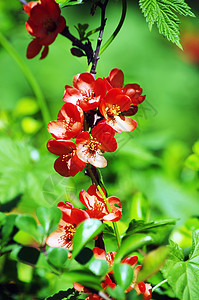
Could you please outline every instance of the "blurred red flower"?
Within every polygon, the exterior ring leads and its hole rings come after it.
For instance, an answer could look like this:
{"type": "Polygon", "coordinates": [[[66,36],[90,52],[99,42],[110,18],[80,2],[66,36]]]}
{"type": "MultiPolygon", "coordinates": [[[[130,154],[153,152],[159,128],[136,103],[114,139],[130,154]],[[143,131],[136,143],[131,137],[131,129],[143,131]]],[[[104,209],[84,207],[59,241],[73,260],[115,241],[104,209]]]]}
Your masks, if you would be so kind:
{"type": "Polygon", "coordinates": [[[27,58],[32,58],[36,56],[41,50],[43,45],[45,46],[41,54],[41,58],[45,58],[48,53],[48,45],[52,44],[59,33],[62,32],[66,25],[64,17],[60,15],[61,13],[59,6],[54,0],[42,0],[38,2],[32,1],[27,4],[23,6],[26,13],[28,14],[29,18],[26,24],[26,29],[31,35],[35,37],[30,43],[27,49],[27,58]]]}
{"type": "MultiPolygon", "coordinates": [[[[111,212],[109,212],[108,208],[103,198],[97,188],[95,184],[92,184],[86,192],[82,189],[79,195],[79,198],[83,205],[87,207],[86,211],[91,218],[95,218],[100,220],[116,222],[116,221],[121,220],[120,219],[122,215],[122,208],[121,204],[120,199],[114,196],[108,197],[107,200],[110,205],[111,209],[111,212]]],[[[102,189],[104,193],[105,195],[105,193],[104,189],[102,189]]]]}

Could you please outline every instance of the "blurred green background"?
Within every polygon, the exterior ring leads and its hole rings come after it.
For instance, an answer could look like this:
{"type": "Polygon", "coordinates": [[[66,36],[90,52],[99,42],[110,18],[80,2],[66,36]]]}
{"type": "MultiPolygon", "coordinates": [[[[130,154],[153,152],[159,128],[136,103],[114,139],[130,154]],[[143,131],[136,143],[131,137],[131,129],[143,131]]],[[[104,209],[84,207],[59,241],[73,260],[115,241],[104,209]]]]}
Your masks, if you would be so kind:
{"type": "MultiPolygon", "coordinates": [[[[181,18],[181,35],[184,52],[159,35],[155,27],[150,33],[136,1],[129,1],[128,10],[125,24],[115,40],[102,55],[97,65],[97,77],[106,77],[112,68],[121,68],[125,76],[125,83],[140,83],[147,100],[141,105],[135,118],[138,122],[138,127],[134,133],[117,134],[118,148],[115,153],[106,154],[108,165],[102,172],[108,193],[120,197],[123,207],[123,216],[121,220],[121,232],[130,219],[146,217],[148,219],[179,218],[173,237],[181,246],[189,246],[191,242],[191,233],[184,224],[190,217],[199,216],[198,181],[199,157],[199,145],[195,144],[199,137],[199,40],[199,18],[181,18]],[[138,195],[145,195],[141,209],[144,213],[139,213],[138,195]],[[193,50],[196,57],[193,62],[193,50]]],[[[53,168],[55,156],[47,152],[46,144],[50,136],[47,132],[38,101],[27,77],[17,63],[15,58],[19,56],[30,79],[30,72],[40,98],[45,98],[49,112],[49,121],[56,119],[58,112],[63,104],[62,100],[65,84],[72,84],[73,75],[87,71],[86,58],[76,58],[70,54],[71,43],[60,34],[51,46],[47,59],[41,60],[37,57],[31,60],[26,60],[26,50],[31,38],[26,31],[24,24],[28,17],[22,11],[22,6],[17,0],[7,1],[0,0],[0,122],[0,190],[1,212],[16,212],[35,215],[35,208],[41,205],[47,207],[56,206],[57,202],[68,200],[79,208],[78,194],[83,187],[86,191],[90,185],[89,178],[80,173],[73,178],[63,178],[56,173],[53,168]]],[[[101,19],[97,11],[93,18],[89,13],[90,3],[86,5],[64,8],[62,12],[72,33],[77,34],[73,25],[89,23],[89,30],[98,27],[101,19]]],[[[103,41],[107,40],[116,27],[120,17],[121,3],[117,1],[111,1],[107,9],[107,23],[103,41]]],[[[198,2],[186,1],[193,9],[194,13],[198,16],[198,2]]],[[[91,37],[95,48],[97,34],[91,37]]]]}

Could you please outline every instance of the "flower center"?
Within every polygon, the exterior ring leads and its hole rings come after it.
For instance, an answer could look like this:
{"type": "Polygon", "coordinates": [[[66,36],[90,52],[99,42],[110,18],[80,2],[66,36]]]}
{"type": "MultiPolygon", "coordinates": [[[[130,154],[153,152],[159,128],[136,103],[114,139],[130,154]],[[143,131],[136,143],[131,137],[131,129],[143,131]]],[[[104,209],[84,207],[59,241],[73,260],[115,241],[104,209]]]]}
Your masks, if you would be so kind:
{"type": "Polygon", "coordinates": [[[82,96],[83,100],[87,102],[93,99],[95,96],[94,92],[89,89],[86,91],[81,91],[82,96]]]}
{"type": "Polygon", "coordinates": [[[67,244],[67,248],[73,247],[72,246],[72,240],[76,230],[77,229],[73,226],[75,225],[70,224],[68,226],[67,224],[64,228],[65,232],[59,239],[66,244],[67,244]]]}
{"type": "Polygon", "coordinates": [[[43,26],[45,29],[47,34],[51,33],[55,31],[57,27],[57,25],[52,19],[48,19],[43,25],[43,26]]]}
{"type": "Polygon", "coordinates": [[[64,162],[65,161],[67,165],[69,163],[69,159],[72,158],[73,154],[73,149],[72,152],[67,154],[62,155],[62,161],[64,162]]]}
{"type": "MultiPolygon", "coordinates": [[[[63,127],[66,131],[71,131],[72,129],[73,124],[75,123],[73,119],[74,118],[71,118],[67,120],[65,119],[62,121],[63,127]]],[[[64,138],[65,134],[65,133],[62,134],[64,138]]]]}
{"type": "Polygon", "coordinates": [[[107,115],[110,117],[114,117],[120,114],[121,113],[120,106],[116,104],[117,105],[113,104],[112,107],[106,107],[107,115]]]}

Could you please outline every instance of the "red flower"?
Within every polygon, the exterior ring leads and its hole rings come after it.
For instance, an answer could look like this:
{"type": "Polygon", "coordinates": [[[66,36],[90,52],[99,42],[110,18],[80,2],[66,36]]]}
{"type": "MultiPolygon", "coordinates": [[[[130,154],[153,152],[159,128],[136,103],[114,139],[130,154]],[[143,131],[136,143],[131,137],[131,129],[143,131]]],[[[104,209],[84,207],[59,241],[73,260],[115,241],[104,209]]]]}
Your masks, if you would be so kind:
{"type": "Polygon", "coordinates": [[[108,90],[112,89],[113,88],[120,88],[124,94],[130,97],[132,106],[137,105],[143,102],[146,96],[141,96],[142,92],[142,88],[137,84],[128,84],[123,87],[124,83],[124,75],[122,71],[119,69],[115,68],[111,70],[108,77],[104,79],[108,90]]]}
{"type": "Polygon", "coordinates": [[[63,105],[58,115],[58,117],[56,121],[50,121],[47,127],[47,129],[52,136],[57,139],[66,139],[75,138],[77,135],[82,129],[84,117],[84,114],[81,108],[71,103],[68,103],[63,105]]]}
{"type": "MultiPolygon", "coordinates": [[[[141,282],[137,284],[137,279],[138,273],[141,267],[141,264],[136,267],[135,267],[138,261],[138,257],[136,256],[129,256],[131,257],[127,257],[121,261],[121,263],[125,263],[130,265],[133,269],[135,266],[134,272],[134,276],[133,281],[129,288],[125,291],[127,293],[134,288],[136,291],[138,295],[143,293],[143,300],[150,300],[152,295],[152,288],[150,284],[146,284],[143,282],[141,282]]],[[[93,251],[94,255],[96,259],[100,259],[105,260],[108,262],[110,268],[111,268],[114,262],[114,258],[116,254],[116,252],[114,252],[106,253],[104,250],[94,246],[93,251]]],[[[106,274],[105,279],[101,284],[103,288],[104,289],[105,289],[109,286],[112,288],[116,287],[116,284],[112,275],[114,271],[110,270],[108,274],[106,274]]],[[[73,284],[74,288],[80,292],[84,292],[88,293],[90,291],[82,286],[82,285],[75,283],[73,284]]],[[[102,300],[101,299],[97,294],[95,298],[93,293],[89,293],[91,294],[85,299],[89,300],[94,299],[98,300],[102,300]]]]}
{"type": "Polygon", "coordinates": [[[107,163],[106,159],[102,156],[100,155],[106,152],[113,152],[117,149],[117,145],[116,141],[114,137],[114,132],[112,128],[106,124],[99,122],[91,131],[91,135],[86,131],[81,132],[77,137],[76,140],[77,146],[78,144],[77,151],[77,155],[83,162],[92,164],[94,166],[98,168],[101,168],[106,167],[107,163]]]}
{"type": "Polygon", "coordinates": [[[27,58],[32,58],[36,56],[41,50],[43,45],[44,47],[41,58],[47,57],[48,49],[48,45],[52,44],[59,33],[62,32],[66,25],[64,17],[60,15],[61,13],[59,6],[54,0],[42,0],[39,2],[32,1],[25,5],[24,6],[24,11],[28,14],[29,18],[26,24],[26,28],[29,33],[36,38],[29,44],[27,51],[27,58]]]}
{"type": "Polygon", "coordinates": [[[114,88],[109,91],[105,97],[101,102],[100,107],[100,111],[102,115],[103,115],[105,119],[107,124],[111,126],[115,131],[120,133],[123,132],[129,132],[133,131],[136,127],[137,125],[136,121],[130,118],[123,116],[123,112],[129,110],[131,105],[131,101],[130,97],[124,94],[121,89],[117,88],[114,88]]]}
{"type": "Polygon", "coordinates": [[[57,229],[49,235],[45,243],[51,247],[63,247],[72,250],[72,240],[76,230],[76,228],[80,223],[89,218],[88,214],[83,210],[74,207],[71,203],[66,201],[65,203],[63,202],[58,203],[57,206],[62,212],[62,218],[58,225],[60,227],[57,229]]]}
{"type": "Polygon", "coordinates": [[[60,157],[55,160],[54,167],[56,171],[57,172],[62,176],[68,177],[71,176],[75,176],[78,172],[83,170],[83,168],[87,165],[81,160],[80,160],[76,154],[76,146],[74,142],[66,140],[58,140],[50,139],[47,144],[47,147],[50,152],[60,157]]]}
{"type": "MultiPolygon", "coordinates": [[[[87,192],[86,192],[82,189],[79,195],[79,198],[83,205],[87,207],[86,211],[91,218],[95,218],[100,220],[116,222],[116,221],[121,220],[120,219],[122,215],[122,209],[120,199],[116,197],[112,196],[107,198],[108,203],[109,203],[111,208],[111,212],[110,213],[105,202],[103,198],[97,188],[95,184],[94,184],[89,187],[89,188],[87,192]]],[[[105,191],[102,189],[104,193],[105,195],[105,191]]]]}
{"type": "Polygon", "coordinates": [[[80,106],[83,110],[84,111],[88,111],[97,108],[99,105],[101,97],[104,97],[106,93],[106,89],[105,84],[103,79],[99,78],[96,81],[94,78],[90,73],[80,73],[82,74],[77,74],[73,79],[73,87],[72,87],[68,85],[65,86],[65,93],[63,99],[64,102],[69,103],[67,102],[73,103],[80,106]]]}

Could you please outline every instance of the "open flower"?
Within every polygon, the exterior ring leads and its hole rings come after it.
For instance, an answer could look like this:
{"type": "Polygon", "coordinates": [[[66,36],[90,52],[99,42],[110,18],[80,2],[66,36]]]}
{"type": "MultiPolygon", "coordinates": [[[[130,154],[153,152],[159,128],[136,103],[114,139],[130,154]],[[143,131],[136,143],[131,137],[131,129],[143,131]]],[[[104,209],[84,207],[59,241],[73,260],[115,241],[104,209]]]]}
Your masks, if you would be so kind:
{"type": "Polygon", "coordinates": [[[73,87],[72,87],[68,85],[65,86],[65,93],[63,99],[64,102],[69,103],[67,102],[72,103],[77,105],[81,107],[83,111],[88,111],[94,109],[98,107],[100,102],[100,99],[105,96],[106,92],[106,87],[103,79],[99,78],[96,81],[94,78],[90,73],[80,73],[82,74],[77,74],[73,79],[73,87]]]}
{"type": "MultiPolygon", "coordinates": [[[[95,218],[100,220],[116,222],[116,221],[121,220],[120,219],[122,215],[122,209],[120,199],[114,196],[108,197],[107,200],[110,206],[111,210],[111,212],[109,211],[107,206],[103,198],[97,188],[95,184],[92,184],[86,192],[82,189],[79,195],[79,198],[83,205],[87,207],[86,211],[91,218],[95,218]]],[[[104,189],[102,189],[104,193],[105,195],[105,193],[104,189]]]]}
{"type": "Polygon", "coordinates": [[[131,105],[131,101],[130,97],[124,94],[123,93],[121,89],[117,88],[114,88],[109,91],[105,97],[101,102],[100,107],[100,111],[102,115],[103,115],[105,119],[107,124],[111,126],[115,131],[120,133],[123,132],[129,132],[133,131],[136,127],[138,123],[134,120],[128,117],[123,116],[123,112],[129,110],[131,105]]]}
{"type": "MultiPolygon", "coordinates": [[[[150,284],[146,284],[143,282],[137,283],[137,279],[138,273],[141,267],[141,265],[136,266],[136,265],[138,261],[138,257],[136,256],[125,257],[121,262],[121,263],[125,263],[130,265],[134,270],[134,275],[132,284],[130,286],[125,292],[128,293],[130,290],[135,289],[138,295],[141,294],[143,295],[143,300],[150,300],[152,295],[152,288],[150,284]]],[[[93,250],[94,255],[96,259],[100,259],[105,260],[108,262],[110,268],[112,267],[116,253],[117,252],[114,252],[106,253],[105,250],[101,249],[97,247],[94,247],[93,250]]],[[[106,275],[104,280],[101,284],[101,285],[105,290],[108,286],[112,288],[116,287],[116,285],[114,279],[114,275],[113,270],[110,270],[106,275]]],[[[73,285],[75,289],[81,292],[89,293],[89,290],[77,283],[74,283],[73,285]]],[[[90,300],[94,299],[97,300],[101,300],[102,298],[95,294],[91,293],[90,293],[86,300],[90,300]]]]}
{"type": "Polygon", "coordinates": [[[36,38],[29,44],[27,51],[27,58],[32,58],[36,56],[41,50],[43,45],[45,46],[43,51],[41,57],[42,58],[46,57],[48,50],[48,45],[52,44],[59,33],[62,32],[65,27],[66,23],[64,17],[60,15],[61,13],[59,6],[54,0],[42,0],[38,2],[34,1],[29,2],[29,3],[24,5],[24,11],[28,14],[29,18],[26,24],[26,28],[29,33],[36,38]]]}
{"type": "Polygon", "coordinates": [[[81,160],[80,160],[76,154],[76,146],[74,142],[66,140],[58,140],[50,139],[47,144],[47,147],[50,152],[60,157],[55,160],[54,167],[56,171],[57,172],[61,175],[67,177],[71,176],[75,176],[78,172],[83,170],[83,168],[87,165],[81,160]]]}
{"type": "Polygon", "coordinates": [[[114,137],[114,133],[115,133],[111,127],[106,125],[108,124],[103,125],[103,123],[98,123],[91,131],[91,135],[86,131],[81,132],[77,137],[76,139],[77,149],[77,155],[83,162],[92,164],[94,166],[98,168],[101,168],[106,167],[107,163],[106,159],[101,155],[105,152],[114,152],[117,148],[117,143],[114,137]]]}
{"type": "Polygon", "coordinates": [[[74,207],[71,203],[66,201],[64,204],[64,202],[60,202],[56,205],[62,212],[62,217],[58,225],[59,228],[57,229],[49,235],[45,243],[51,247],[61,247],[66,248],[70,250],[72,250],[72,240],[76,230],[76,228],[80,223],[89,218],[89,215],[83,210],[74,207]]]}
{"type": "Polygon", "coordinates": [[[63,105],[58,115],[58,117],[56,121],[50,121],[48,124],[47,129],[52,136],[57,139],[68,139],[75,138],[80,131],[81,131],[83,126],[84,114],[81,108],[71,103],[68,103],[63,105]]]}
{"type": "Polygon", "coordinates": [[[129,96],[131,100],[131,104],[134,106],[139,104],[143,102],[144,101],[146,96],[141,96],[142,92],[142,88],[137,84],[128,84],[123,87],[124,83],[124,75],[122,71],[119,69],[115,68],[110,71],[109,76],[104,79],[106,84],[107,89],[109,90],[113,88],[120,88],[125,95],[129,96]]]}

